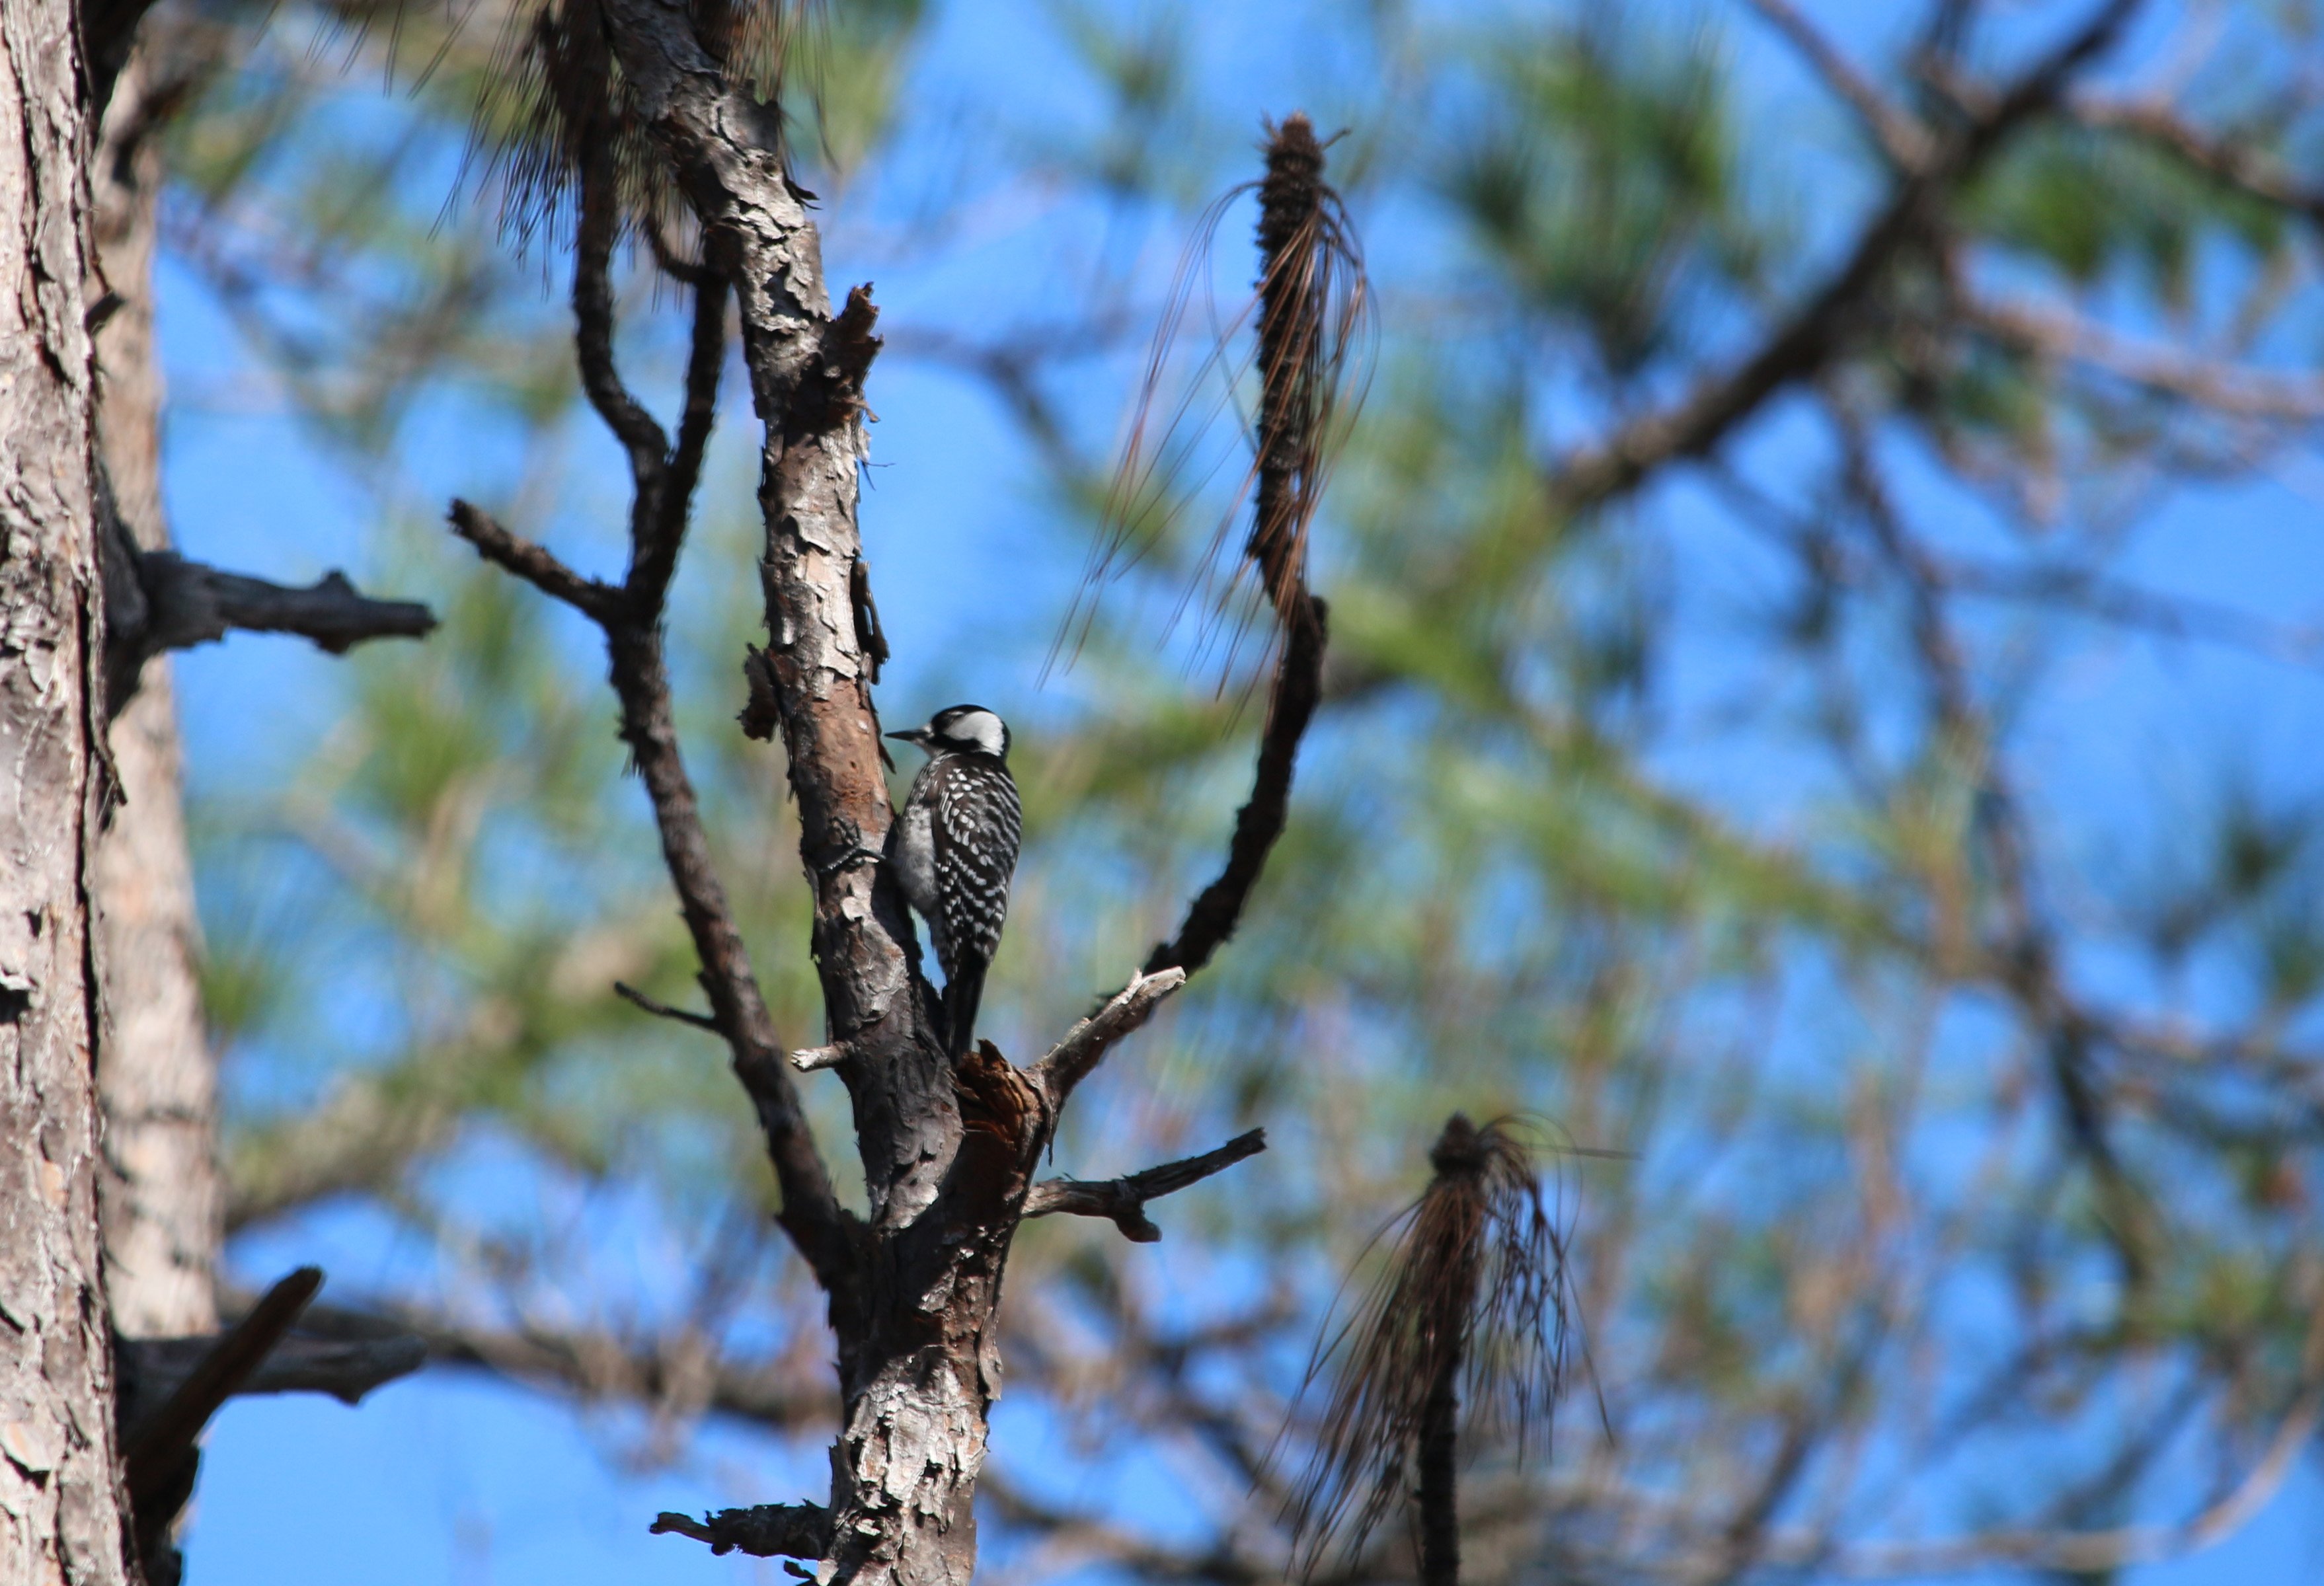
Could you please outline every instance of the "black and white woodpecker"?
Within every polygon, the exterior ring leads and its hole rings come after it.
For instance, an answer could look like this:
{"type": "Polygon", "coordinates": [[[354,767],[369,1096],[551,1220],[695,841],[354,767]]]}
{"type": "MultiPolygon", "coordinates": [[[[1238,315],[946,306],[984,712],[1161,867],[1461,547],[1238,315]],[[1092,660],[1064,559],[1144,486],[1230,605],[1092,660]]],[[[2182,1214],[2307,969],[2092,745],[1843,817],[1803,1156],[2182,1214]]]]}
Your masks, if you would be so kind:
{"type": "Polygon", "coordinates": [[[985,974],[1002,932],[1021,838],[1021,806],[1007,761],[1010,731],[997,714],[978,705],[959,705],[938,711],[924,727],[886,735],[920,746],[930,758],[915,778],[890,835],[888,858],[908,903],[927,920],[945,980],[944,996],[947,1051],[956,1058],[970,1047],[985,974]]]}

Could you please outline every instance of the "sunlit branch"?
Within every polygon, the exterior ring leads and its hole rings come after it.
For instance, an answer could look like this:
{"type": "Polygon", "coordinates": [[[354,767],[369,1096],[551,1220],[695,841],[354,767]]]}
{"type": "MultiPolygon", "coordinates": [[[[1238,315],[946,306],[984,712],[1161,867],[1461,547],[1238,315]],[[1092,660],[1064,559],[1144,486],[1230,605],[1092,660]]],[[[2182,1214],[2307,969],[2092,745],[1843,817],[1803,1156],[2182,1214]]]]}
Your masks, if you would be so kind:
{"type": "Polygon", "coordinates": [[[1029,1076],[1054,1111],[1060,1111],[1075,1086],[1100,1064],[1112,1046],[1145,1024],[1159,1003],[1184,985],[1187,975],[1183,969],[1173,968],[1138,975],[1096,1013],[1078,1023],[1031,1068],[1029,1076]]]}

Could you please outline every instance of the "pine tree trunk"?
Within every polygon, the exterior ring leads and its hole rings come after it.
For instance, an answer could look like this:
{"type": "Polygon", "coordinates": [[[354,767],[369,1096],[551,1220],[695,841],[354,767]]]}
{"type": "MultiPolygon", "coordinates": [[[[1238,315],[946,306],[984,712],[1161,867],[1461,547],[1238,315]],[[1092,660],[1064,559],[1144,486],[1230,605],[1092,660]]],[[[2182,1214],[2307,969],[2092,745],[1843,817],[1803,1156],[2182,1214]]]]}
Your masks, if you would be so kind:
{"type": "Polygon", "coordinates": [[[77,18],[67,0],[10,0],[0,7],[0,112],[14,127],[0,153],[0,1581],[110,1586],[133,1581],[118,1477],[97,1197],[99,1130],[93,1059],[100,1021],[90,899],[103,777],[102,707],[97,694],[102,626],[93,475],[94,368],[85,317],[88,136],[77,18]]]}
{"type": "Polygon", "coordinates": [[[1424,1408],[1416,1451],[1422,1586],[1457,1586],[1461,1569],[1457,1506],[1457,1443],[1459,1353],[1451,1353],[1430,1388],[1424,1408]]]}
{"type": "MultiPolygon", "coordinates": [[[[198,978],[198,926],[182,807],[180,738],[168,657],[148,660],[137,693],[113,721],[109,738],[124,799],[97,848],[96,886],[110,1036],[104,1047],[97,1077],[106,1126],[106,1171],[101,1182],[108,1304],[115,1328],[128,1337],[185,1336],[216,1330],[214,1276],[221,1241],[216,1148],[216,1074],[203,1021],[198,978]]],[[[169,72],[149,26],[116,80],[92,171],[96,240],[104,285],[120,300],[96,338],[99,373],[98,436],[116,512],[139,549],[168,548],[158,469],[161,382],[155,342],[152,277],[161,162],[153,138],[157,75],[169,72]]]]}

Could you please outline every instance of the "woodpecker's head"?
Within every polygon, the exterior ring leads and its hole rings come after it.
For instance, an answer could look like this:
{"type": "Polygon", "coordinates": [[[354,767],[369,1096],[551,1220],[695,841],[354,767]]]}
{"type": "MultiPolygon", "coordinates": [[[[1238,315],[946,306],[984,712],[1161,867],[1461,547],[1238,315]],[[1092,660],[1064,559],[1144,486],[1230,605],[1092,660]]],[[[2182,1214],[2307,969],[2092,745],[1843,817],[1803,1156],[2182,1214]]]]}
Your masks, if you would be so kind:
{"type": "Polygon", "coordinates": [[[933,756],[942,753],[982,753],[1005,763],[1010,742],[1010,732],[1002,719],[987,708],[972,705],[958,705],[939,711],[923,728],[888,733],[888,737],[913,743],[933,756]]]}

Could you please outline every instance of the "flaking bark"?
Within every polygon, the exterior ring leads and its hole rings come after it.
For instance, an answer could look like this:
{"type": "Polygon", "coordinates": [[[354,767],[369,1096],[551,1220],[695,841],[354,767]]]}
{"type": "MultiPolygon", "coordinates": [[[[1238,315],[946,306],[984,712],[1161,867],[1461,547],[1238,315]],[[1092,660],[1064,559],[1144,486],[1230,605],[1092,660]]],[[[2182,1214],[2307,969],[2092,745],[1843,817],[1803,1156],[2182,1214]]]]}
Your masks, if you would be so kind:
{"type": "Polygon", "coordinates": [[[114,1409],[97,1201],[99,1127],[93,1058],[99,1032],[97,954],[90,902],[94,845],[106,797],[97,662],[102,619],[93,479],[95,375],[82,296],[88,262],[87,111],[75,10],[62,0],[11,0],[0,11],[0,1581],[110,1586],[134,1580],[115,1456],[114,1409]]]}

